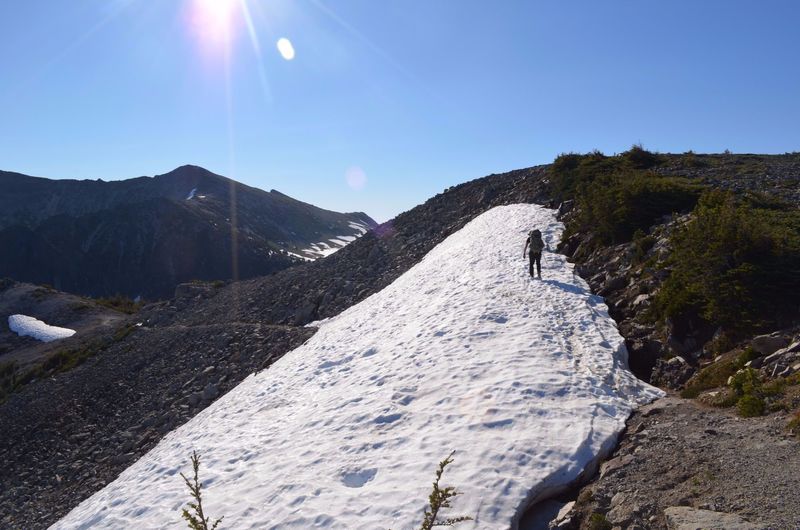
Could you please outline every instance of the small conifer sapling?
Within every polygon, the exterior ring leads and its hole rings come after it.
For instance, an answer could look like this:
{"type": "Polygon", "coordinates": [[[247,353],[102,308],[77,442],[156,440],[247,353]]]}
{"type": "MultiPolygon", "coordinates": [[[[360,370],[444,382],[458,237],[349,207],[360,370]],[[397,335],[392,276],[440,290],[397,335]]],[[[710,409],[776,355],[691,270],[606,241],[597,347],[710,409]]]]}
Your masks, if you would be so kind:
{"type": "Polygon", "coordinates": [[[450,517],[443,519],[438,519],[438,515],[441,509],[451,507],[450,500],[460,493],[453,487],[440,488],[439,483],[446,466],[453,462],[452,456],[456,451],[452,451],[449,456],[439,463],[439,466],[436,472],[436,478],[433,484],[433,488],[429,496],[429,504],[424,513],[424,518],[420,530],[430,530],[436,526],[455,526],[456,523],[473,520],[468,516],[462,516],[450,517]]]}
{"type": "Polygon", "coordinates": [[[194,502],[188,502],[188,508],[182,509],[182,517],[187,523],[190,529],[195,530],[215,530],[224,517],[217,519],[214,523],[210,525],[211,517],[206,517],[203,510],[201,490],[202,484],[199,480],[199,472],[200,458],[196,451],[193,451],[191,459],[193,470],[193,478],[191,481],[182,473],[180,474],[189,490],[194,502]]]}

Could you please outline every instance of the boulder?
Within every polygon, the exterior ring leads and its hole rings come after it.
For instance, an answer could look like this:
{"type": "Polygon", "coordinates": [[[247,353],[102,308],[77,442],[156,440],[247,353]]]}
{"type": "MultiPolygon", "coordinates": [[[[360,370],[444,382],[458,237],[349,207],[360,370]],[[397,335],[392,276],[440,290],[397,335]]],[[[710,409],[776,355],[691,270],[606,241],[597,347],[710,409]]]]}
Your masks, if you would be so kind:
{"type": "Polygon", "coordinates": [[[762,335],[754,337],[751,342],[751,345],[754,350],[762,355],[769,355],[787,346],[789,342],[785,337],[775,334],[768,335],[762,335]]]}
{"type": "Polygon", "coordinates": [[[738,515],[699,509],[684,506],[667,508],[664,513],[668,530],[695,530],[699,529],[708,530],[758,530],[766,527],[750,523],[738,515]]]}
{"type": "Polygon", "coordinates": [[[564,216],[572,211],[574,207],[574,200],[568,200],[561,203],[558,207],[557,215],[557,219],[561,220],[564,216]]]}
{"type": "Polygon", "coordinates": [[[606,296],[611,293],[616,291],[624,287],[628,284],[628,280],[624,275],[613,277],[608,279],[599,294],[602,296],[606,296]]]}

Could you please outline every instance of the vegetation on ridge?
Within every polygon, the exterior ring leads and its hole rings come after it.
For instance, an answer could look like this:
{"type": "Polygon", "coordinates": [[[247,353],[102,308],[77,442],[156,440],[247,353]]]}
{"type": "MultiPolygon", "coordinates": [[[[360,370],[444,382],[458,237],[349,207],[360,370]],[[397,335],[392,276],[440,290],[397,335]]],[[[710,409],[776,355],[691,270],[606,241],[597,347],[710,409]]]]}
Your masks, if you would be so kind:
{"type": "MultiPolygon", "coordinates": [[[[796,408],[796,385],[800,384],[800,376],[768,377],[746,365],[760,355],[745,346],[753,335],[797,325],[800,309],[794,294],[800,290],[800,209],[786,201],[782,193],[762,194],[757,184],[740,185],[742,176],[767,174],[767,164],[759,155],[697,155],[691,152],[680,155],[660,155],[636,146],[617,156],[607,156],[597,151],[585,154],[564,154],[555,159],[549,171],[551,193],[556,201],[573,201],[573,209],[566,218],[565,241],[580,233],[579,246],[572,246],[576,260],[587,259],[600,247],[626,243],[633,278],[650,278],[640,283],[647,300],[646,308],[633,312],[637,327],[654,325],[658,340],[692,350],[684,356],[692,364],[705,356],[726,354],[698,371],[683,386],[682,395],[690,399],[700,396],[718,406],[735,406],[741,416],[757,416],[775,410],[796,408]],[[672,223],[656,230],[656,225],[664,225],[671,215],[672,223]]],[[[776,190],[783,190],[792,179],[782,175],[765,181],[776,190]]]]}
{"type": "Polygon", "coordinates": [[[630,241],[638,231],[645,231],[665,215],[689,211],[694,207],[703,188],[683,178],[662,176],[649,170],[661,163],[660,157],[636,145],[632,149],[616,157],[608,157],[597,151],[585,155],[573,154],[561,154],[553,163],[550,172],[551,185],[554,197],[558,200],[574,200],[577,210],[566,227],[565,238],[577,232],[588,232],[593,235],[595,244],[616,244],[630,241]]]}
{"type": "Polygon", "coordinates": [[[710,190],[703,194],[689,222],[675,232],[671,240],[673,250],[668,262],[672,270],[655,299],[657,316],[670,317],[689,311],[697,311],[707,322],[739,335],[775,326],[797,314],[798,306],[794,295],[800,287],[800,211],[791,207],[752,198],[738,198],[729,192],[710,190]]]}

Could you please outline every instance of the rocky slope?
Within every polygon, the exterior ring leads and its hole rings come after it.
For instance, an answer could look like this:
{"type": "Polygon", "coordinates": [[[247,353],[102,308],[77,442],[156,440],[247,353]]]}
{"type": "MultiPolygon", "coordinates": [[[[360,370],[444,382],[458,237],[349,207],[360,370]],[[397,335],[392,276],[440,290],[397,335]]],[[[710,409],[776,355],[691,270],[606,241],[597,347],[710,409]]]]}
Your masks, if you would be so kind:
{"type": "Polygon", "coordinates": [[[576,504],[564,512],[557,528],[601,528],[592,524],[604,523],[609,528],[641,529],[694,528],[733,529],[791,529],[800,527],[800,490],[798,484],[800,473],[800,440],[786,432],[786,413],[781,413],[759,418],[743,419],[728,411],[705,407],[695,402],[672,397],[659,400],[637,411],[628,421],[628,429],[614,455],[601,466],[599,477],[581,491],[576,504]]]}
{"type": "Polygon", "coordinates": [[[342,214],[317,208],[275,191],[264,192],[193,166],[184,166],[164,175],[109,182],[44,179],[0,171],[0,245],[16,251],[0,254],[0,275],[28,282],[53,285],[56,289],[95,296],[125,295],[152,299],[169,297],[177,284],[195,279],[216,280],[251,277],[276,272],[307,259],[315,259],[342,247],[374,226],[375,222],[363,213],[342,214]]]}
{"type": "Polygon", "coordinates": [[[90,337],[113,331],[125,322],[127,315],[119,311],[100,304],[93,300],[57,291],[49,288],[16,282],[6,279],[0,281],[0,364],[14,362],[21,370],[63,348],[82,343],[85,337],[90,337]],[[8,316],[17,313],[33,317],[52,325],[74,329],[78,333],[73,338],[55,343],[44,343],[30,337],[22,337],[10,330],[8,324],[8,316]]]}
{"type": "MultiPolygon", "coordinates": [[[[655,296],[670,272],[671,235],[692,218],[665,216],[646,231],[651,244],[644,249],[635,241],[613,245],[594,245],[591,231],[576,232],[560,246],[576,264],[576,268],[598,294],[603,295],[628,347],[631,367],[640,377],[677,392],[689,385],[699,391],[697,402],[674,396],[632,416],[615,457],[606,463],[599,477],[579,492],[577,506],[564,513],[558,528],[797,528],[799,442],[786,428],[800,404],[795,374],[800,370],[800,346],[794,343],[797,327],[781,328],[774,333],[728,344],[714,362],[716,331],[690,315],[660,323],[646,316],[655,296]],[[728,377],[749,366],[757,370],[758,384],[766,386],[764,406],[768,416],[747,419],[736,416],[735,409],[715,408],[737,402],[728,377]]],[[[653,170],[661,174],[686,176],[711,188],[731,190],[739,195],[756,192],[797,205],[800,155],[781,155],[665,155],[665,162],[653,170]]],[[[561,218],[568,222],[576,213],[571,204],[563,205],[561,218]]]]}
{"type": "Polygon", "coordinates": [[[9,464],[0,468],[0,527],[43,529],[109,482],[173,428],[181,424],[249,374],[264,367],[308,338],[314,330],[299,326],[313,320],[328,317],[380,290],[422,258],[430,249],[479,214],[499,204],[543,201],[546,196],[545,168],[539,167],[486,177],[450,189],[406,213],[327,258],[293,267],[271,276],[223,285],[196,283],[179,285],[174,300],[151,305],[138,312],[130,333],[109,342],[87,362],[67,372],[30,383],[0,405],[0,425],[11,427],[0,431],[0,458],[9,464]]]}

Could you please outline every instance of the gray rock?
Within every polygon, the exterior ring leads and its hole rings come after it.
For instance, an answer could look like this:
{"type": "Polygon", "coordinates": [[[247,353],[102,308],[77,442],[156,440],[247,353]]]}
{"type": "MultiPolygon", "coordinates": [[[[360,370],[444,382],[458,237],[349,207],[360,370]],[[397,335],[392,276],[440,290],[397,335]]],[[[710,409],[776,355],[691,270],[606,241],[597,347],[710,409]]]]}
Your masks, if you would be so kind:
{"type": "MultiPolygon", "coordinates": [[[[623,455],[625,456],[620,456],[607,461],[602,464],[600,472],[600,477],[602,478],[611,473],[626,466],[631,463],[635,458],[631,455],[623,455]]],[[[613,498],[612,503],[613,505],[613,498]]]]}
{"type": "Polygon", "coordinates": [[[210,401],[217,397],[218,393],[218,388],[213,384],[208,383],[204,389],[202,393],[202,399],[205,401],[210,401]]]}
{"type": "Polygon", "coordinates": [[[788,340],[784,337],[779,335],[771,334],[769,335],[762,335],[754,337],[751,342],[753,349],[762,355],[769,355],[788,345],[788,340]]]}
{"type": "Polygon", "coordinates": [[[766,527],[753,524],[747,521],[738,515],[680,506],[681,507],[671,507],[664,510],[668,530],[759,530],[766,527]]]}
{"type": "Polygon", "coordinates": [[[615,276],[607,280],[603,288],[599,294],[603,296],[607,296],[607,295],[625,287],[628,283],[628,279],[624,276],[615,276]]]}
{"type": "Polygon", "coordinates": [[[202,394],[199,392],[194,392],[189,396],[187,400],[189,405],[193,407],[197,405],[201,402],[202,398],[202,394]]]}

